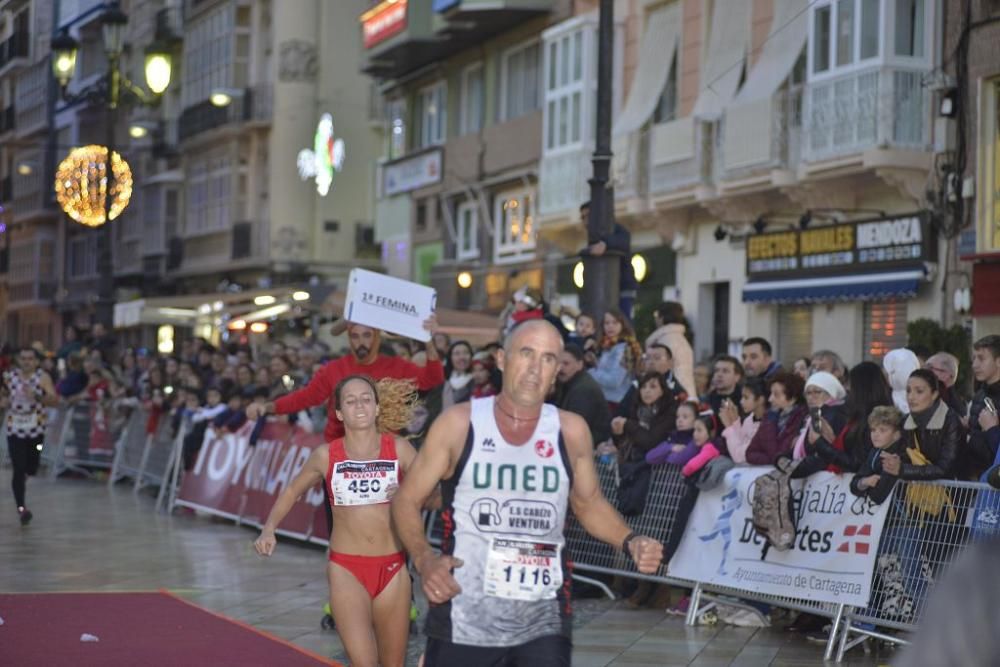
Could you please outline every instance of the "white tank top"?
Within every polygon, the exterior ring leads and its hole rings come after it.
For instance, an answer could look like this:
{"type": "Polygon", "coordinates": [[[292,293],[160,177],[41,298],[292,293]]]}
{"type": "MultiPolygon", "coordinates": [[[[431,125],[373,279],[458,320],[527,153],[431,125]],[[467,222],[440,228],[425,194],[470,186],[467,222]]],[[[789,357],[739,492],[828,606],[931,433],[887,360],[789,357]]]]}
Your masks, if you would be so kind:
{"type": "Polygon", "coordinates": [[[558,409],[545,404],[532,437],[521,446],[510,445],[501,435],[494,416],[494,397],[471,400],[471,423],[465,446],[452,478],[442,481],[444,536],[442,549],[465,563],[453,573],[463,592],[446,604],[430,608],[427,624],[427,636],[466,645],[503,647],[520,645],[546,635],[570,635],[570,566],[563,533],[572,478],[571,468],[560,430],[558,409]]]}

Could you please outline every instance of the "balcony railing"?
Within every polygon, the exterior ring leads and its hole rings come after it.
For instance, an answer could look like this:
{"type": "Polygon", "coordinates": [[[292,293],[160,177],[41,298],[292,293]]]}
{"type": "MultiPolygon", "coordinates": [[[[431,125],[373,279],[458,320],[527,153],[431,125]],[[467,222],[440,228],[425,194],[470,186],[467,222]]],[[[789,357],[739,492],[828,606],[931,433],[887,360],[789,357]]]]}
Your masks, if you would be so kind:
{"type": "Polygon", "coordinates": [[[803,88],[783,89],[771,97],[729,107],[719,125],[719,130],[715,137],[713,165],[713,180],[717,183],[741,179],[775,169],[794,170],[800,160],[801,148],[803,88]]]}
{"type": "Polygon", "coordinates": [[[228,125],[255,122],[269,122],[273,115],[273,90],[268,84],[245,89],[241,96],[235,97],[231,104],[225,107],[215,107],[208,99],[187,108],[181,113],[178,123],[178,139],[182,142],[208,131],[228,125]]]}
{"type": "Polygon", "coordinates": [[[27,58],[29,53],[30,35],[25,32],[19,32],[13,34],[1,43],[0,41],[0,70],[6,67],[9,63],[18,58],[27,58]]]}
{"type": "Polygon", "coordinates": [[[928,149],[930,141],[929,89],[923,84],[928,72],[924,70],[889,68],[872,68],[832,79],[808,84],[806,90],[804,160],[809,161],[823,160],[878,147],[928,149]]]}
{"type": "Polygon", "coordinates": [[[654,125],[651,130],[649,191],[652,195],[665,194],[679,190],[686,190],[711,183],[713,150],[716,125],[698,122],[693,117],[686,117],[665,123],[654,125]]]}
{"type": "Polygon", "coordinates": [[[588,199],[589,189],[588,181],[592,171],[591,162],[592,148],[581,145],[577,148],[543,156],[540,164],[539,187],[539,213],[541,217],[552,216],[568,211],[575,211],[580,203],[588,199]]]}

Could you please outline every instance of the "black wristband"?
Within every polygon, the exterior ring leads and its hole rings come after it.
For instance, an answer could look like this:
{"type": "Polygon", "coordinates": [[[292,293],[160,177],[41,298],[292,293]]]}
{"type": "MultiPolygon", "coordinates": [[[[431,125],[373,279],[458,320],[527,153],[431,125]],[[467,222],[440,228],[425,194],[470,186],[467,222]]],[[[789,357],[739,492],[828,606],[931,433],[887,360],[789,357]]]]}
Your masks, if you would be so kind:
{"type": "Polygon", "coordinates": [[[629,557],[633,557],[632,556],[629,550],[629,546],[631,542],[638,535],[633,531],[628,534],[624,539],[622,543],[622,550],[625,555],[629,557]]]}

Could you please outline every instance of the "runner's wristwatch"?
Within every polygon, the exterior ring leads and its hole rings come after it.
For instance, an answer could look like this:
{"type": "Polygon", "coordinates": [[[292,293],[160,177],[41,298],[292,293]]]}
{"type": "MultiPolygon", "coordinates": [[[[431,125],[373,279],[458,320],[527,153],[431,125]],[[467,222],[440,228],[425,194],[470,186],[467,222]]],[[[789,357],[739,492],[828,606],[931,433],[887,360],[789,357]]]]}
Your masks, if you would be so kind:
{"type": "Polygon", "coordinates": [[[633,539],[637,537],[637,534],[633,531],[628,534],[624,539],[622,543],[622,550],[625,555],[631,558],[632,556],[629,550],[629,546],[633,539]]]}

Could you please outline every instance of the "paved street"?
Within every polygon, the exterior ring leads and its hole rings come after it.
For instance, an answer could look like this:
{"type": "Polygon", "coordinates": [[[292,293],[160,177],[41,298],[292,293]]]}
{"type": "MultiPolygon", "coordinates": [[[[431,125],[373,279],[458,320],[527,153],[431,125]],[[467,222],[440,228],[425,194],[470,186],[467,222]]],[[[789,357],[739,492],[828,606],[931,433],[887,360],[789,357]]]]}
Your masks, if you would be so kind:
{"type": "MultiPolygon", "coordinates": [[[[31,480],[28,499],[37,519],[23,530],[8,505],[0,518],[0,592],[83,591],[139,591],[166,588],[212,610],[243,621],[323,655],[346,659],[336,633],[318,627],[326,591],[322,549],[283,541],[271,561],[260,560],[251,550],[252,531],[223,521],[189,515],[168,517],[154,513],[153,499],[122,485],[110,492],[106,486],[91,481],[62,479],[56,482],[31,480]]],[[[725,627],[689,628],[679,619],[654,610],[632,611],[613,601],[581,599],[577,604],[574,665],[585,667],[609,665],[774,665],[821,665],[822,647],[777,631],[725,627]]],[[[887,663],[892,653],[877,660],[857,650],[848,664],[874,665],[887,663]]],[[[411,644],[412,664],[416,664],[423,638],[415,636],[411,644]]],[[[5,488],[9,469],[2,473],[5,488]]],[[[150,632],[155,632],[155,619],[151,619],[150,632]]]]}

